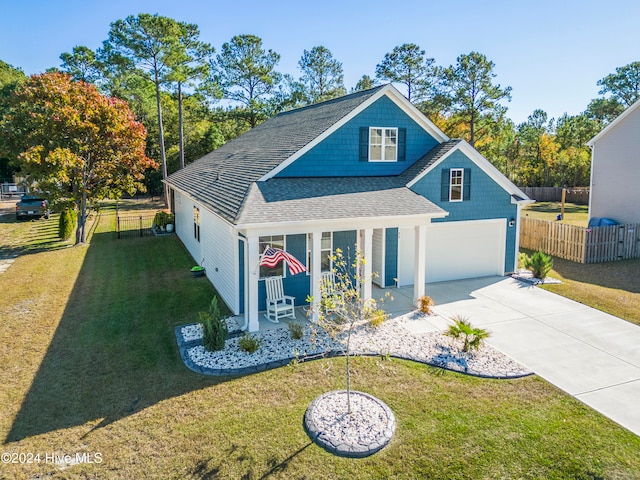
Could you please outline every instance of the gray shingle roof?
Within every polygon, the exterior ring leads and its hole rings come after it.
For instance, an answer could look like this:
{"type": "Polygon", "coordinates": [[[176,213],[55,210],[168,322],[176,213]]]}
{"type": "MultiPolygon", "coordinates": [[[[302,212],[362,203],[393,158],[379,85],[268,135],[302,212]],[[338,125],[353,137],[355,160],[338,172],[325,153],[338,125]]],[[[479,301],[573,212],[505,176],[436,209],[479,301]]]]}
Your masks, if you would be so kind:
{"type": "Polygon", "coordinates": [[[405,184],[421,174],[422,173],[448,153],[459,144],[462,140],[458,139],[454,139],[441,143],[428,152],[400,175],[399,177],[405,184]]]}
{"type": "Polygon", "coordinates": [[[263,182],[257,182],[251,186],[245,203],[238,217],[238,224],[253,224],[276,223],[291,221],[329,220],[338,219],[413,215],[426,214],[445,214],[445,211],[425,198],[406,188],[399,177],[335,177],[331,178],[272,178],[263,182]]]}
{"type": "Polygon", "coordinates": [[[279,114],[208,154],[181,170],[169,176],[167,183],[185,192],[230,222],[235,223],[251,184],[259,179],[324,132],[378,92],[382,87],[374,88],[318,104],[279,114]]]}

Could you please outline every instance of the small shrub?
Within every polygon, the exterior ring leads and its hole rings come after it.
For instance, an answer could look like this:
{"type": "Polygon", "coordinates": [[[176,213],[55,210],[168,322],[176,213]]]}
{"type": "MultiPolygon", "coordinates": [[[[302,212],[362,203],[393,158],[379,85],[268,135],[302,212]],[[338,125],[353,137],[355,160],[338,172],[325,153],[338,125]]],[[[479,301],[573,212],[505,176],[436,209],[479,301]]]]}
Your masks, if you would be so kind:
{"type": "Polygon", "coordinates": [[[450,325],[448,330],[445,334],[456,339],[463,338],[463,352],[467,352],[471,350],[476,350],[480,347],[484,340],[490,336],[490,334],[486,329],[472,327],[469,321],[466,317],[456,316],[451,319],[454,323],[454,325],[450,325]]]}
{"type": "Polygon", "coordinates": [[[430,297],[426,295],[419,298],[419,308],[421,312],[427,315],[431,314],[431,308],[434,304],[434,302],[431,297],[430,297]]]}
{"type": "Polygon", "coordinates": [[[77,214],[74,208],[65,207],[62,211],[59,220],[59,235],[60,239],[65,240],[70,239],[77,226],[77,214]]]}
{"type": "Polygon", "coordinates": [[[203,326],[203,344],[206,350],[211,351],[223,350],[225,346],[225,342],[228,334],[227,324],[220,316],[214,317],[210,312],[198,312],[198,320],[203,326]]]}
{"type": "Polygon", "coordinates": [[[553,266],[553,260],[551,256],[547,255],[540,250],[539,250],[530,257],[525,258],[525,268],[529,269],[533,274],[534,277],[539,279],[544,280],[553,266]]]}
{"type": "Polygon", "coordinates": [[[290,335],[292,339],[297,340],[301,339],[302,338],[304,333],[304,329],[302,325],[297,323],[289,322],[287,324],[290,335]]]}
{"type": "Polygon", "coordinates": [[[369,325],[376,328],[383,324],[384,322],[387,318],[387,314],[381,309],[376,309],[370,313],[369,325]]]}
{"type": "Polygon", "coordinates": [[[238,342],[238,345],[241,350],[251,354],[255,352],[259,348],[261,343],[260,339],[256,338],[252,336],[247,333],[245,333],[238,342]]]}

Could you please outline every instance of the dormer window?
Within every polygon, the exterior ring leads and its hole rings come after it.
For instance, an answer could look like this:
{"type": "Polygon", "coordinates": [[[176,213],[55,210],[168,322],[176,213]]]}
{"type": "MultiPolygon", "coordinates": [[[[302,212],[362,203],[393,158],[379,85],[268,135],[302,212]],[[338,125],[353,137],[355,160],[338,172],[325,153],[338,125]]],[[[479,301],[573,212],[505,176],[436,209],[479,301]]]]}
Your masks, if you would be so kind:
{"type": "Polygon", "coordinates": [[[360,161],[379,162],[391,162],[404,161],[406,158],[406,128],[388,127],[362,127],[360,130],[360,161]]]}
{"type": "Polygon", "coordinates": [[[369,161],[397,161],[397,145],[398,133],[397,128],[388,128],[370,127],[369,132],[369,161]]]}

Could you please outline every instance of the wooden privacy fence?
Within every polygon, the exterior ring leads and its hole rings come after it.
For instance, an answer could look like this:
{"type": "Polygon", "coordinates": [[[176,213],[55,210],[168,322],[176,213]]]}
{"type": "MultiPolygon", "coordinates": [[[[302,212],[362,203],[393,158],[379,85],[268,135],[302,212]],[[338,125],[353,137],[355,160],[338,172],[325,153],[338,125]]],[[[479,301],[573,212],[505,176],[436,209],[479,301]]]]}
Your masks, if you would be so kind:
{"type": "MultiPolygon", "coordinates": [[[[542,202],[560,202],[562,198],[562,187],[518,187],[530,198],[542,202]]],[[[589,187],[575,187],[571,188],[566,188],[566,202],[587,205],[589,202],[589,187]]]]}
{"type": "Polygon", "coordinates": [[[124,216],[116,215],[116,230],[118,239],[124,238],[141,237],[153,235],[152,226],[155,214],[146,214],[148,215],[128,216],[124,216]]]}
{"type": "Polygon", "coordinates": [[[539,249],[548,254],[561,258],[581,263],[595,263],[640,257],[640,224],[629,224],[587,228],[554,222],[523,217],[521,220],[520,247],[535,250],[539,249]]]}

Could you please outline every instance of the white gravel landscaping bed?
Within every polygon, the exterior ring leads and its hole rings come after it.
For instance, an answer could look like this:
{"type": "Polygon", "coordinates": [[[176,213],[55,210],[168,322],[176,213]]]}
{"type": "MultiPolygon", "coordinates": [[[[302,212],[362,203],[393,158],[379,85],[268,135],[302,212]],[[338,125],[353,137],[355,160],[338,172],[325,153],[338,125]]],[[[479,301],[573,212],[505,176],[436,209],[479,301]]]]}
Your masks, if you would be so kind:
{"type": "MultiPolygon", "coordinates": [[[[534,373],[485,343],[476,352],[461,352],[461,344],[439,332],[413,334],[406,327],[407,320],[400,317],[388,320],[380,327],[365,327],[354,332],[351,339],[351,352],[355,354],[391,356],[408,359],[452,370],[479,376],[502,378],[514,378],[534,373]]],[[[343,350],[342,346],[316,327],[311,325],[305,325],[303,339],[293,340],[287,327],[252,333],[251,335],[260,340],[260,347],[253,353],[243,352],[238,346],[239,337],[227,339],[224,350],[212,352],[206,351],[204,346],[195,342],[202,339],[202,326],[195,324],[179,328],[184,342],[192,342],[197,344],[185,347],[185,354],[194,364],[205,370],[240,370],[273,362],[296,358],[302,360],[335,352],[339,353],[343,350]]]]}

